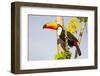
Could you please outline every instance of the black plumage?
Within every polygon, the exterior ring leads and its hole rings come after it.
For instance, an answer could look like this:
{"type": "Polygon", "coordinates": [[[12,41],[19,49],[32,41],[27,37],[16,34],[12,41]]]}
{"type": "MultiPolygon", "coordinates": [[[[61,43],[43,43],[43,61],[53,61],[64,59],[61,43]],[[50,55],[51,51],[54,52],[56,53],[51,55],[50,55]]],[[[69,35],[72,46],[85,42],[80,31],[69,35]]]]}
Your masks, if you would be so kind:
{"type": "MultiPolygon", "coordinates": [[[[78,43],[78,41],[76,37],[74,35],[67,31],[67,36],[68,42],[68,46],[72,47],[75,46],[78,54],[80,56],[81,55],[81,51],[77,43],[78,43]]],[[[62,47],[65,51],[66,49],[66,43],[65,38],[66,40],[65,34],[65,30],[63,28],[62,31],[60,35],[59,36],[58,41],[57,39],[57,44],[61,44],[62,47]]]]}
{"type": "Polygon", "coordinates": [[[78,41],[76,37],[74,35],[67,31],[68,41],[68,45],[71,47],[75,46],[76,47],[77,51],[77,52],[79,55],[80,56],[81,55],[81,51],[78,45],[78,44],[75,45],[75,42],[78,43],[78,41]]]}

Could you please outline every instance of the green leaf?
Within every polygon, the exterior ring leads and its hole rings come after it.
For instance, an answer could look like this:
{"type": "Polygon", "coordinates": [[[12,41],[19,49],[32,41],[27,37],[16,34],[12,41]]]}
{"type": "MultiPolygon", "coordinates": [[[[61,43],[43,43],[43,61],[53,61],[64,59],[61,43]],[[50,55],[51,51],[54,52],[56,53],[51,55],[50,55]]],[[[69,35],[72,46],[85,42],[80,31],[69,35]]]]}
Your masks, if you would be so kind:
{"type": "Polygon", "coordinates": [[[84,20],[84,22],[87,22],[88,21],[88,17],[85,17],[84,20]]]}
{"type": "Polygon", "coordinates": [[[71,53],[68,51],[63,52],[65,53],[60,53],[56,54],[55,58],[56,60],[63,59],[70,59],[71,57],[71,53]]]}

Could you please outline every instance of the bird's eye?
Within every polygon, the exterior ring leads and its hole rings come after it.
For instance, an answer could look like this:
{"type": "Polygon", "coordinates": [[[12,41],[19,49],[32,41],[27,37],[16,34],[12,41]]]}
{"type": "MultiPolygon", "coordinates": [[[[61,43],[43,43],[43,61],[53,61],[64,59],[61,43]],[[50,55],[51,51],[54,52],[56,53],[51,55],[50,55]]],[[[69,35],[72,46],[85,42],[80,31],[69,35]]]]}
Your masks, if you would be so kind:
{"type": "Polygon", "coordinates": [[[62,25],[58,24],[56,25],[59,27],[62,25]]]}

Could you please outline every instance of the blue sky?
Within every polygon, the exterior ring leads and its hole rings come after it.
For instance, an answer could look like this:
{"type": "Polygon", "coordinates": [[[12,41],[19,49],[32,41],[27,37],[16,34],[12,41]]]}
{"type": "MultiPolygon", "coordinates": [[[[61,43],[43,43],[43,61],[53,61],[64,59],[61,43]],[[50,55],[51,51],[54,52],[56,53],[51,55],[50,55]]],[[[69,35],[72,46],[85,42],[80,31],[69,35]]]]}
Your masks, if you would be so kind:
{"type": "MultiPolygon", "coordinates": [[[[28,49],[28,60],[50,60],[54,59],[55,54],[56,56],[57,50],[57,43],[56,45],[57,41],[56,36],[56,32],[54,30],[46,29],[45,30],[42,28],[45,23],[50,22],[54,22],[56,17],[57,16],[50,16],[34,15],[29,15],[28,17],[29,21],[28,19],[29,22],[28,27],[28,44],[29,42],[28,49]]],[[[86,30],[83,35],[83,36],[80,46],[82,52],[82,56],[78,57],[79,58],[87,58],[88,56],[87,51],[88,53],[87,46],[87,35],[86,30]]],[[[71,18],[72,17],[63,17],[64,19],[64,24],[66,28],[68,24],[71,18]]]]}

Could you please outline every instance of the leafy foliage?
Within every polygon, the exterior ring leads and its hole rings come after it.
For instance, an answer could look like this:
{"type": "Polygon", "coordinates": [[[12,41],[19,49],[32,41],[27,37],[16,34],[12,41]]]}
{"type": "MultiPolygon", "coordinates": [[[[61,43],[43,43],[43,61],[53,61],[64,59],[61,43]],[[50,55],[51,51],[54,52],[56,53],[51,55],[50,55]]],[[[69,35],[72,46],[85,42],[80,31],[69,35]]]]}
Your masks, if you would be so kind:
{"type": "Polygon", "coordinates": [[[85,23],[88,21],[88,17],[77,17],[80,21],[81,22],[85,22],[85,23]]]}
{"type": "Polygon", "coordinates": [[[68,25],[67,30],[71,33],[73,34],[74,33],[77,31],[77,28],[80,28],[80,24],[77,20],[76,18],[72,17],[71,20],[68,25]]]}
{"type": "Polygon", "coordinates": [[[86,29],[86,33],[87,31],[88,33],[87,28],[88,17],[76,17],[79,19],[80,23],[83,22],[86,24],[84,25],[86,29]]]}
{"type": "Polygon", "coordinates": [[[56,60],[63,59],[70,59],[71,57],[71,52],[69,51],[65,51],[64,53],[60,53],[56,54],[55,58],[56,60]]]}

